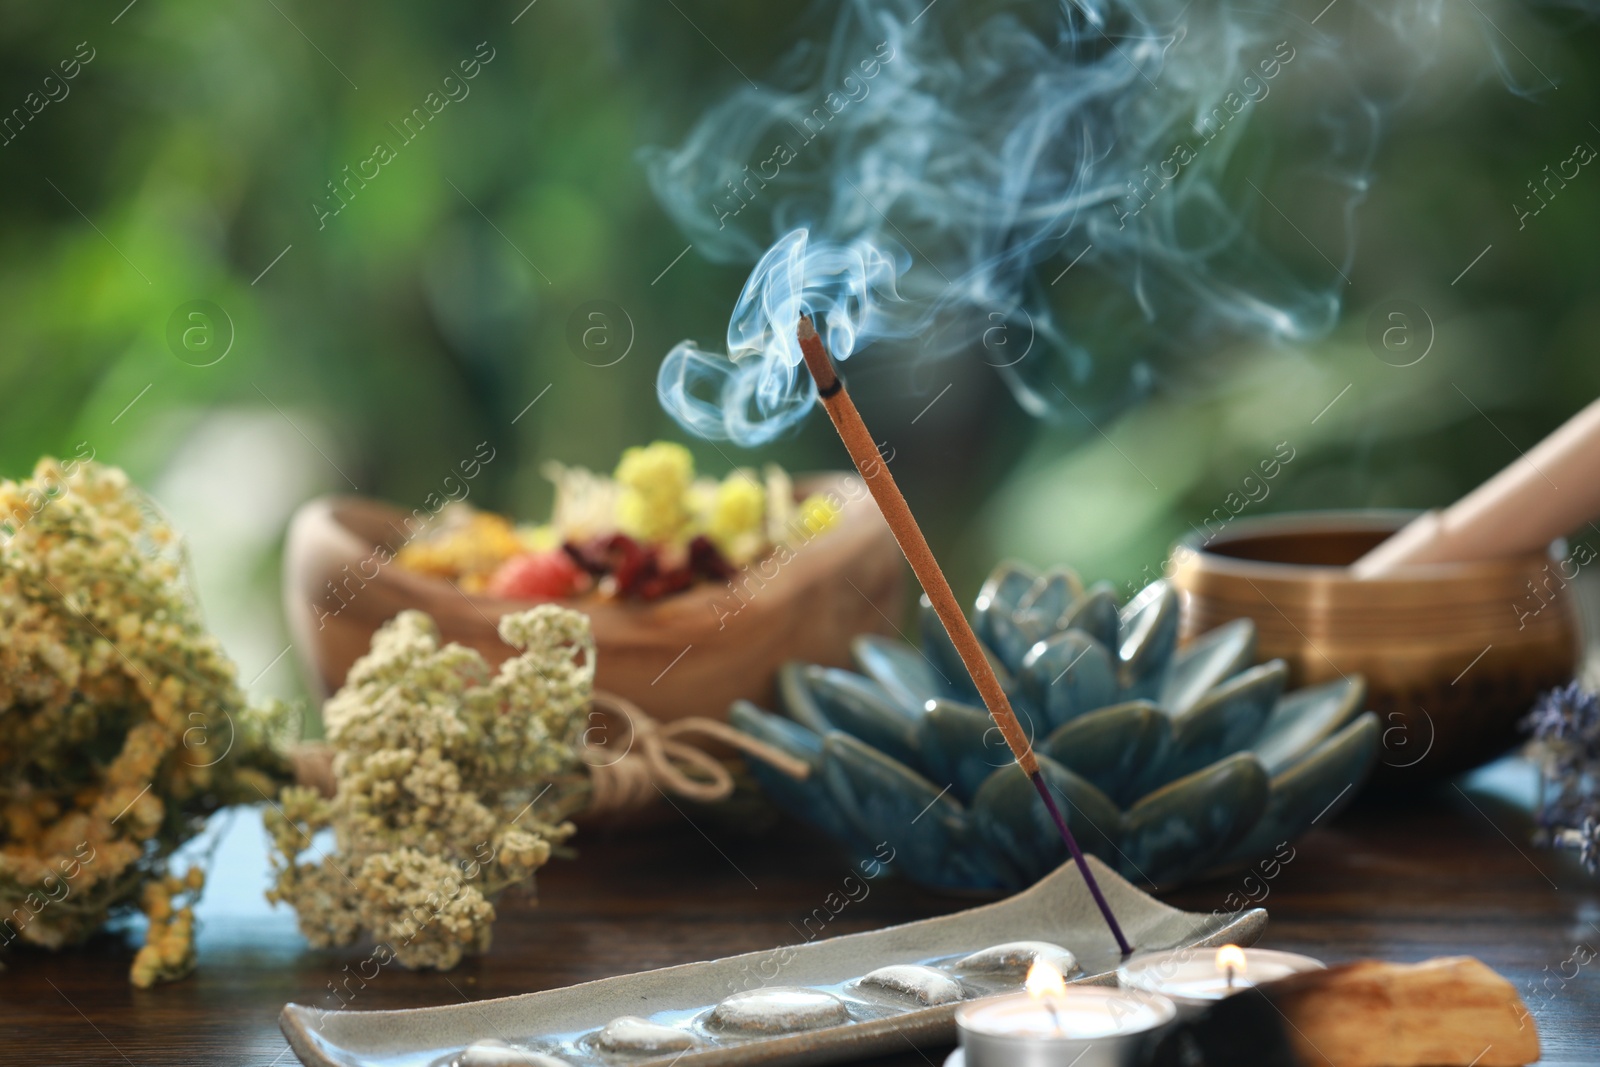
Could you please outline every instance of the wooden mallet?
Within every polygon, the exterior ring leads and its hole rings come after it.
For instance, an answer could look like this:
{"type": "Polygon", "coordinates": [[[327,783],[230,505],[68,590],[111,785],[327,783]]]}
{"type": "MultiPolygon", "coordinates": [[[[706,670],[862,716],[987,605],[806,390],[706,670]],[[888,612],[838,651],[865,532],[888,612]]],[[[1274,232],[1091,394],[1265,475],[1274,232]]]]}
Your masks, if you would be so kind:
{"type": "Polygon", "coordinates": [[[1594,401],[1488,481],[1446,509],[1423,514],[1362,557],[1350,567],[1356,579],[1396,578],[1408,567],[1507,558],[1543,552],[1555,540],[1600,516],[1600,400],[1594,401]]]}

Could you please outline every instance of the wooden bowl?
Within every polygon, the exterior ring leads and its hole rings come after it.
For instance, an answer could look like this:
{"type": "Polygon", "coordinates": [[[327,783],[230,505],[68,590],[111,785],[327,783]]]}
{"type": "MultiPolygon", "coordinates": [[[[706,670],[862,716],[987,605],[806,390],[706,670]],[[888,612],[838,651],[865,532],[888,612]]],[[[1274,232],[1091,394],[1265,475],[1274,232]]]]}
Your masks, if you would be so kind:
{"type": "Polygon", "coordinates": [[[1368,683],[1368,706],[1379,714],[1384,731],[1377,781],[1392,785],[1428,782],[1488,762],[1518,742],[1517,725],[1540,691],[1570,680],[1579,661],[1579,617],[1576,597],[1561,588],[1558,565],[1545,555],[1484,562],[1414,567],[1389,578],[1357,581],[1345,568],[1414,516],[1397,512],[1333,512],[1287,515],[1232,522],[1206,545],[1193,537],[1175,549],[1173,580],[1185,602],[1182,633],[1185,640],[1237,616],[1253,618],[1259,632],[1259,659],[1282,657],[1290,667],[1292,687],[1361,674],[1368,683]]]}
{"type": "MultiPolygon", "coordinates": [[[[839,523],[799,548],[780,566],[777,555],[743,570],[733,583],[707,582],[652,603],[582,597],[562,602],[590,616],[598,650],[596,686],[630,699],[659,719],[697,715],[724,718],[729,704],[740,697],[773,707],[776,672],[787,659],[848,666],[850,639],[861,633],[892,633],[905,605],[904,563],[890,531],[859,479],[841,473],[797,478],[800,494],[833,490],[846,502],[839,523]]],[[[495,666],[513,652],[495,632],[500,615],[538,603],[464,593],[449,581],[380,562],[384,545],[391,554],[403,543],[407,511],[360,497],[332,496],[310,501],[297,512],[290,526],[285,559],[285,608],[294,643],[311,683],[323,697],[340,687],[351,664],[368,650],[375,629],[404,609],[422,609],[434,618],[444,639],[476,649],[495,666]]]]}

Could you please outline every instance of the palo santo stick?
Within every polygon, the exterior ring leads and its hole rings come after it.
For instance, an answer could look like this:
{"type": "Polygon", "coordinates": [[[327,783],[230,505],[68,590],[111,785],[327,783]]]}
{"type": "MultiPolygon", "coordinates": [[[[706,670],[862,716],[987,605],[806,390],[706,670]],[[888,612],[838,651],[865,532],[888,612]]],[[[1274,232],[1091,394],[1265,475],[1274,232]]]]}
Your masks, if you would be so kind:
{"type": "Polygon", "coordinates": [[[1133,951],[1116,920],[1082,852],[1049,792],[1028,738],[909,507],[880,456],[878,448],[837,373],[809,316],[801,315],[796,335],[807,366],[817,386],[818,394],[835,427],[972,678],[985,705],[1025,773],[1031,778],[1124,956],[1133,951]]]}
{"type": "Polygon", "coordinates": [[[1443,511],[1427,511],[1351,565],[1352,574],[1359,579],[1385,578],[1401,567],[1502,558],[1544,551],[1550,543],[1600,514],[1600,400],[1596,400],[1495,476],[1443,511]]]}
{"type": "Polygon", "coordinates": [[[1470,956],[1435,959],[1412,965],[1363,961],[1296,975],[1227,997],[1195,1020],[1164,1038],[1149,1067],[1174,1067],[1198,1062],[1207,1067],[1480,1067],[1519,1067],[1536,1062],[1541,1054],[1535,1022],[1509,981],[1470,956]]]}

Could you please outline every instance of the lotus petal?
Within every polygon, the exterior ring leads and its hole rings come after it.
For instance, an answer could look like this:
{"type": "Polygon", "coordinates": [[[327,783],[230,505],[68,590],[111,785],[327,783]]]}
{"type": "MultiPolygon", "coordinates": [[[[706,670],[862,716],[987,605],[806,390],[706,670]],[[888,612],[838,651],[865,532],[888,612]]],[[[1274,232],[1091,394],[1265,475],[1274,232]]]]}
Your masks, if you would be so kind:
{"type": "MultiPolygon", "coordinates": [[[[978,699],[978,692],[966,667],[926,594],[919,600],[919,621],[923,650],[934,665],[936,670],[948,680],[953,696],[970,701],[978,699]]],[[[979,645],[1002,686],[1009,693],[1012,687],[1012,673],[989,646],[980,641],[979,645]]]]}
{"type": "Polygon", "coordinates": [[[822,738],[811,730],[789,719],[773,714],[746,700],[738,700],[729,709],[729,723],[748,735],[808,764],[814,772],[821,768],[822,738]]]}
{"type": "Polygon", "coordinates": [[[1365,704],[1365,682],[1359,675],[1295,691],[1280,698],[1251,747],[1270,774],[1275,775],[1291,767],[1363,711],[1365,704]]]}
{"type": "MultiPolygon", "coordinates": [[[[949,692],[944,695],[972,705],[982,704],[982,700],[972,679],[925,593],[919,603],[923,651],[935,669],[949,682],[949,692]]],[[[1010,667],[987,645],[980,641],[979,646],[1002,689],[1019,715],[1037,711],[1032,700],[1022,691],[1020,683],[1010,667]]]]}
{"type": "Polygon", "coordinates": [[[1085,591],[1081,579],[1070,568],[1056,567],[1039,576],[1017,604],[1016,614],[1032,619],[1047,633],[1066,628],[1060,621],[1070,605],[1083,596],[1085,591]]]}
{"type": "Polygon", "coordinates": [[[838,839],[862,847],[853,823],[839,807],[825,785],[821,774],[823,745],[821,737],[800,725],[765,711],[746,701],[738,701],[729,710],[729,721],[736,729],[811,764],[813,773],[805,780],[796,780],[754,756],[747,756],[745,762],[766,796],[780,809],[838,839]]]}
{"type": "Polygon", "coordinates": [[[908,709],[921,710],[931,700],[947,696],[952,692],[951,683],[918,648],[877,635],[868,634],[857,637],[852,643],[852,655],[861,671],[878,684],[893,701],[908,709]]]}
{"type": "Polygon", "coordinates": [[[984,863],[967,810],[942,787],[935,785],[913,770],[838,730],[823,739],[823,779],[831,796],[855,826],[856,840],[869,843],[884,842],[894,850],[894,863],[919,883],[945,888],[974,889],[999,888],[999,876],[984,863]]]}
{"type": "Polygon", "coordinates": [[[1076,630],[1066,630],[1036,644],[1024,661],[1020,677],[1021,688],[1035,707],[1039,708],[1050,727],[1055,728],[1088,711],[1105,706],[1115,699],[1117,686],[1114,663],[1106,648],[1087,634],[1076,630]]]}
{"type": "Polygon", "coordinates": [[[1156,581],[1144,589],[1120,610],[1117,648],[1120,680],[1124,693],[1135,699],[1154,695],[1162,671],[1167,667],[1177,646],[1180,617],[1178,596],[1170,584],[1164,581],[1156,581]]]}
{"type": "MultiPolygon", "coordinates": [[[[953,701],[942,700],[934,702],[919,724],[917,742],[921,765],[930,779],[936,783],[947,783],[961,800],[970,803],[981,786],[996,769],[1013,763],[1015,758],[999,729],[985,710],[953,701]]],[[[1033,722],[1025,710],[1014,709],[1031,739],[1033,722]]]]}
{"type": "Polygon", "coordinates": [[[1157,702],[1173,714],[1184,712],[1216,685],[1247,667],[1255,660],[1256,632],[1252,619],[1240,618],[1221,625],[1199,636],[1177,653],[1162,684],[1157,702]]]}
{"type": "Polygon", "coordinates": [[[1121,807],[1130,804],[1138,797],[1137,786],[1145,768],[1162,762],[1172,735],[1171,721],[1159,708],[1147,701],[1135,701],[1088,712],[1054,731],[1037,750],[1085,778],[1121,807]]]}
{"type": "Polygon", "coordinates": [[[1034,569],[1019,561],[1007,560],[1000,563],[991,571],[980,590],[975,606],[974,627],[978,637],[994,646],[987,628],[988,622],[995,617],[1012,615],[1017,609],[1023,597],[1029,592],[1038,576],[1034,569]]]}
{"type": "Polygon", "coordinates": [[[883,688],[858,674],[835,668],[812,667],[802,674],[801,682],[809,688],[813,700],[828,722],[896,759],[915,766],[920,762],[916,752],[915,733],[923,714],[920,709],[907,707],[894,701],[883,688]]]}
{"type": "Polygon", "coordinates": [[[1173,744],[1163,772],[1163,781],[1181,777],[1208,765],[1227,754],[1245,749],[1258,734],[1286,684],[1288,673],[1284,660],[1273,660],[1239,673],[1212,689],[1185,711],[1173,714],[1173,744]]]}
{"type": "Polygon", "coordinates": [[[1019,615],[1009,616],[996,616],[991,618],[988,628],[991,636],[985,641],[1008,670],[1014,673],[1019,671],[1029,651],[1051,632],[1035,620],[1019,615]]]}
{"type": "MultiPolygon", "coordinates": [[[[1070,858],[1060,834],[1029,777],[1015,764],[995,771],[980,789],[972,805],[972,816],[985,846],[1008,863],[1024,885],[1032,883],[1070,858]]],[[[1059,809],[1082,850],[1113,864],[1117,860],[1116,844],[1122,833],[1123,817],[1113,802],[1086,780],[1043,755],[1038,762],[1046,783],[1052,790],[1059,809]]]]}
{"type": "Polygon", "coordinates": [[[1220,866],[1248,863],[1272,853],[1279,845],[1293,840],[1314,825],[1335,816],[1339,808],[1350,800],[1370,772],[1379,753],[1381,730],[1377,715],[1367,711],[1316,746],[1310,754],[1270,780],[1270,794],[1265,813],[1246,838],[1232,849],[1220,866]]]}
{"type": "Polygon", "coordinates": [[[1269,779],[1255,756],[1240,752],[1149,794],[1126,813],[1118,866],[1125,877],[1142,879],[1157,886],[1172,885],[1205,870],[1247,835],[1265,813],[1269,795],[1269,779]]]}
{"type": "Polygon", "coordinates": [[[1108,583],[1102,582],[1090,588],[1084,595],[1069,606],[1058,623],[1058,629],[1080,630],[1092,637],[1107,649],[1117,648],[1120,624],[1115,588],[1108,583]]]}
{"type": "Polygon", "coordinates": [[[817,666],[791,661],[780,668],[778,679],[778,695],[783,710],[794,720],[820,737],[835,728],[816,699],[809,683],[810,676],[823,669],[817,666]]]}

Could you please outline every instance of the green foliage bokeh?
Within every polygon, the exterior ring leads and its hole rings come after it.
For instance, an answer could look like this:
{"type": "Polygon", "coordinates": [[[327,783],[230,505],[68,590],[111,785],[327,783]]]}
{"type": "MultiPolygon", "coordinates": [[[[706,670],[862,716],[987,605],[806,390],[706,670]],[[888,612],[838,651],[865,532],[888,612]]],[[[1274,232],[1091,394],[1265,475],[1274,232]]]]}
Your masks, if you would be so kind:
{"type": "MultiPolygon", "coordinates": [[[[196,428],[219,412],[279,419],[309,445],[305,491],[356,491],[414,506],[482,440],[497,449],[472,501],[534,518],[548,505],[538,466],[545,458],[609,468],[625,445],[684,435],[657,406],[653,379],[661,355],[680,338],[720,339],[745,270],[705,261],[663,215],[644,182],[639,148],[678,142],[701,111],[746,76],[760,79],[801,33],[819,35],[819,14],[717,0],[315,5],[299,0],[153,0],[48,6],[0,3],[0,112],[19,106],[86,41],[95,58],[0,150],[0,474],[23,474],[41,453],[71,454],[80,441],[150,485],[195,447],[196,428]],[[211,367],[177,358],[167,340],[175,310],[197,299],[216,304],[231,324],[232,349],[211,367]],[[611,367],[580,359],[567,338],[573,315],[595,300],[623,309],[632,349],[611,367]],[[409,142],[392,130],[483,44],[494,58],[409,142]],[[330,218],[313,207],[383,140],[397,153],[330,218]]],[[[1286,439],[1297,455],[1258,508],[1442,505],[1479,482],[1600,392],[1594,338],[1600,171],[1589,167],[1522,230],[1511,206],[1529,180],[1600,131],[1589,122],[1599,38],[1588,21],[1498,5],[1495,22],[1519,43],[1506,60],[1530,94],[1509,92],[1480,42],[1458,43],[1389,115],[1338,332],[1300,350],[1196,351],[1130,413],[1086,411],[1054,424],[1024,416],[981,360],[928,369],[902,359],[852,371],[852,387],[963,594],[1000,552],[1080,564],[1089,576],[1125,581],[1159,566],[1169,542],[1214,511],[1241,476],[1286,439]],[[1399,295],[1426,306],[1438,333],[1426,361],[1405,369],[1379,362],[1363,340],[1370,309],[1399,295]]],[[[772,460],[797,469],[838,466],[845,457],[824,421],[815,418],[796,436],[757,454],[690,441],[707,471],[772,460]]],[[[281,526],[260,539],[255,556],[220,563],[250,576],[246,601],[225,610],[274,615],[281,526]]],[[[1252,135],[1265,145],[1293,142],[1294,97],[1287,91],[1262,110],[1252,135]]],[[[1273,187],[1274,203],[1316,235],[1311,192],[1273,187]]],[[[1293,249],[1296,232],[1265,210],[1251,217],[1293,249]]]]}

